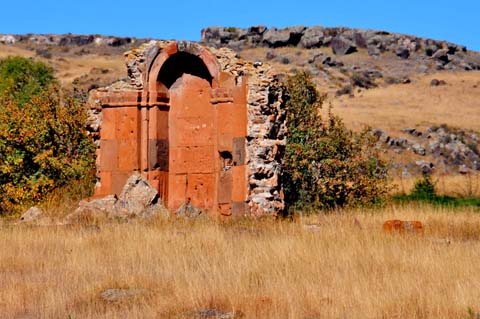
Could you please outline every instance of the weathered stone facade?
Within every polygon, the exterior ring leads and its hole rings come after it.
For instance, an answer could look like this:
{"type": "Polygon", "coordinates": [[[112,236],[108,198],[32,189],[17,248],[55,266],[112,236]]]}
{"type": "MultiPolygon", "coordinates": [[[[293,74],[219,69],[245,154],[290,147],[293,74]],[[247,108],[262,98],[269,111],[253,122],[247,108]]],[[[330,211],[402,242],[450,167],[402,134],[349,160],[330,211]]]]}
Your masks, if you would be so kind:
{"type": "Polygon", "coordinates": [[[168,208],[174,212],[186,203],[214,215],[276,214],[284,209],[283,195],[280,181],[282,156],[285,144],[285,111],[283,105],[283,89],[271,67],[251,63],[238,58],[235,52],[225,48],[217,49],[208,48],[192,42],[152,41],[125,53],[129,82],[119,82],[91,93],[92,119],[91,127],[98,135],[97,167],[99,180],[96,191],[98,197],[120,192],[126,180],[135,172],[140,172],[158,189],[160,196],[168,208]]]}

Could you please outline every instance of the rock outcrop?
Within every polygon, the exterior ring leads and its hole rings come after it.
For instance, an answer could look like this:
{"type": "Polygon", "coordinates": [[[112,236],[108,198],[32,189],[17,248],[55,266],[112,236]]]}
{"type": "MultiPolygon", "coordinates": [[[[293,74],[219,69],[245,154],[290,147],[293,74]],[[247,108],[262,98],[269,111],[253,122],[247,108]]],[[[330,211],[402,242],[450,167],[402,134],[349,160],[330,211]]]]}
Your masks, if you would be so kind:
{"type": "Polygon", "coordinates": [[[310,27],[298,26],[281,29],[273,28],[269,29],[264,26],[255,26],[247,29],[237,28],[211,27],[203,29],[201,41],[207,45],[215,47],[229,47],[236,50],[259,47],[277,48],[282,47],[299,47],[308,49],[324,47],[331,47],[333,52],[338,55],[352,54],[359,49],[366,49],[369,55],[376,56],[388,52],[395,54],[401,59],[410,59],[412,56],[435,60],[437,69],[466,70],[480,70],[480,62],[476,59],[472,59],[468,56],[466,47],[448,42],[422,38],[401,34],[381,31],[354,29],[341,27],[328,28],[319,26],[310,27]]]}
{"type": "Polygon", "coordinates": [[[403,169],[405,174],[426,173],[430,173],[434,170],[440,170],[446,173],[457,173],[464,174],[475,171],[480,171],[480,154],[479,150],[480,138],[476,133],[452,128],[444,125],[443,126],[431,127],[424,132],[414,128],[406,128],[401,131],[408,137],[394,137],[379,129],[373,130],[372,134],[378,138],[378,147],[386,149],[392,149],[397,153],[410,152],[425,159],[420,159],[407,165],[403,164],[397,167],[403,169]]]}
{"type": "Polygon", "coordinates": [[[57,34],[29,34],[23,35],[8,34],[4,35],[0,35],[0,43],[7,44],[26,43],[36,45],[77,46],[93,45],[98,46],[120,47],[134,43],[139,44],[147,41],[147,39],[139,39],[131,37],[120,37],[96,35],[83,35],[65,34],[61,35],[57,34]]]}

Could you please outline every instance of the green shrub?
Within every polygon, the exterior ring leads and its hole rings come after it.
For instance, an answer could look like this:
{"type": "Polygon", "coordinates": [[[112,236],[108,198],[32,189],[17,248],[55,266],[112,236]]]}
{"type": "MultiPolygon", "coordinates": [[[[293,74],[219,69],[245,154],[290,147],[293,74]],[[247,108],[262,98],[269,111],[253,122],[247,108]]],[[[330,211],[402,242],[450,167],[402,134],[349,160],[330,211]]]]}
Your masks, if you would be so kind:
{"type": "Polygon", "coordinates": [[[94,157],[95,147],[87,135],[84,126],[86,115],[84,108],[69,94],[61,90],[51,68],[41,63],[22,58],[8,58],[0,62],[0,214],[15,212],[25,206],[43,200],[50,192],[71,182],[86,179],[93,181],[94,157]]]}
{"type": "Polygon", "coordinates": [[[285,189],[285,198],[288,210],[297,209],[326,209],[338,207],[365,205],[376,203],[384,197],[388,191],[387,182],[387,163],[379,158],[379,155],[374,147],[375,140],[368,129],[360,133],[355,133],[347,129],[339,117],[335,116],[329,107],[327,118],[322,120],[320,109],[326,97],[319,94],[309,75],[305,73],[300,73],[287,79],[286,83],[287,135],[287,141],[282,179],[285,189]]]}
{"type": "Polygon", "coordinates": [[[422,179],[417,180],[414,185],[414,187],[411,193],[412,198],[431,200],[436,198],[437,194],[435,189],[435,185],[430,176],[431,175],[425,174],[422,179]]]}
{"type": "Polygon", "coordinates": [[[480,199],[473,197],[470,192],[466,197],[454,197],[443,195],[438,195],[435,187],[435,183],[430,175],[426,174],[421,179],[417,180],[412,191],[408,194],[398,194],[393,196],[394,200],[401,203],[418,202],[422,202],[440,206],[451,207],[480,207],[480,199]]]}
{"type": "Polygon", "coordinates": [[[29,101],[32,96],[38,94],[46,87],[57,84],[51,67],[41,62],[37,62],[30,59],[26,59],[21,57],[9,57],[0,61],[0,98],[12,100],[21,105],[24,103],[29,101]]]}

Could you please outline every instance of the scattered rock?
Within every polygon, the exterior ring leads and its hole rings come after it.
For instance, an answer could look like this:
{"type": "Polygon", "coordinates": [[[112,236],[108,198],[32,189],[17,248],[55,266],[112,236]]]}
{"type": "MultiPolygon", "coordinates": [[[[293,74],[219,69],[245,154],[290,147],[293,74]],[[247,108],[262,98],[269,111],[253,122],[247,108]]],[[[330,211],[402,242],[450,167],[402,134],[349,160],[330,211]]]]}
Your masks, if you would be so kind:
{"type": "Polygon", "coordinates": [[[16,38],[14,36],[10,35],[1,35],[0,38],[0,43],[9,45],[14,44],[17,42],[16,38]]]}
{"type": "Polygon", "coordinates": [[[321,227],[319,225],[311,224],[306,224],[308,225],[304,225],[303,228],[308,231],[310,231],[317,232],[321,230],[321,227]]]}
{"type": "Polygon", "coordinates": [[[462,166],[461,164],[458,170],[459,173],[463,175],[466,175],[474,172],[475,171],[469,168],[465,165],[463,164],[462,166]]]}
{"type": "Polygon", "coordinates": [[[412,144],[412,149],[414,153],[419,155],[424,156],[426,155],[426,150],[422,145],[418,144],[414,144],[413,146],[412,144]]]}
{"type": "Polygon", "coordinates": [[[187,202],[177,209],[176,213],[176,217],[196,218],[200,217],[201,216],[206,216],[202,210],[193,206],[191,202],[187,202]]]}
{"type": "Polygon", "coordinates": [[[397,48],[395,53],[396,53],[397,56],[403,59],[408,59],[410,55],[410,50],[408,48],[401,46],[397,48]]]}
{"type": "Polygon", "coordinates": [[[353,72],[350,79],[352,86],[368,89],[374,88],[378,86],[374,81],[376,76],[372,76],[368,70],[367,71],[357,72],[353,72]]]}
{"type": "Polygon", "coordinates": [[[255,61],[253,65],[255,67],[259,67],[263,65],[263,62],[259,61],[255,61]]]}
{"type": "Polygon", "coordinates": [[[290,58],[286,56],[279,56],[278,59],[280,63],[285,64],[289,64],[290,62],[290,58]]]}
{"type": "Polygon", "coordinates": [[[124,288],[126,289],[107,289],[100,293],[99,297],[104,301],[110,303],[117,303],[122,302],[144,296],[148,294],[148,290],[143,289],[124,288]]]}
{"type": "Polygon", "coordinates": [[[215,309],[206,309],[202,310],[197,310],[186,314],[181,318],[204,319],[212,318],[217,319],[234,319],[243,318],[244,314],[238,311],[233,311],[229,312],[215,309]]]}
{"type": "Polygon", "coordinates": [[[420,161],[416,161],[415,164],[420,168],[422,173],[425,174],[430,174],[434,168],[434,164],[430,162],[421,160],[420,161]]]}
{"type": "Polygon", "coordinates": [[[272,60],[277,57],[277,55],[275,51],[268,51],[266,54],[266,59],[267,61],[272,60]]]}
{"type": "Polygon", "coordinates": [[[385,131],[381,129],[377,129],[379,128],[372,130],[372,134],[378,138],[379,138],[385,134],[385,131]]]}
{"type": "Polygon", "coordinates": [[[43,211],[39,208],[35,206],[34,206],[30,208],[25,212],[24,212],[20,218],[20,221],[23,222],[32,222],[37,220],[43,217],[43,211]]]}
{"type": "Polygon", "coordinates": [[[431,86],[442,86],[447,84],[446,81],[442,80],[434,79],[432,79],[430,83],[431,86]]]}
{"type": "Polygon", "coordinates": [[[342,88],[336,91],[336,96],[340,96],[345,95],[353,96],[353,87],[351,85],[347,85],[342,88]]]}
{"type": "Polygon", "coordinates": [[[340,67],[344,66],[344,63],[340,61],[338,61],[329,56],[328,56],[324,58],[321,63],[324,65],[331,67],[340,67]]]}

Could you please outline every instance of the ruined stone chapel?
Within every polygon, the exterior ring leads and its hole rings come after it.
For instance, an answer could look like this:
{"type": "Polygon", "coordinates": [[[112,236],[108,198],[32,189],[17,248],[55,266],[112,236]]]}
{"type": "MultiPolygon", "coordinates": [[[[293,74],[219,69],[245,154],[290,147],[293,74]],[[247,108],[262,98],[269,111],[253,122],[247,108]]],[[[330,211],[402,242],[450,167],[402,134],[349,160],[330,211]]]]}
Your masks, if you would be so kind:
{"type": "Polygon", "coordinates": [[[139,172],[158,190],[160,198],[168,209],[173,212],[186,203],[214,215],[254,215],[275,214],[284,209],[284,200],[280,180],[282,155],[285,144],[285,112],[282,98],[283,90],[273,69],[267,65],[243,61],[232,50],[207,48],[197,43],[180,41],[151,41],[125,54],[129,81],[121,81],[91,92],[90,102],[101,121],[98,135],[96,196],[102,196],[119,193],[129,176],[139,172]]]}

